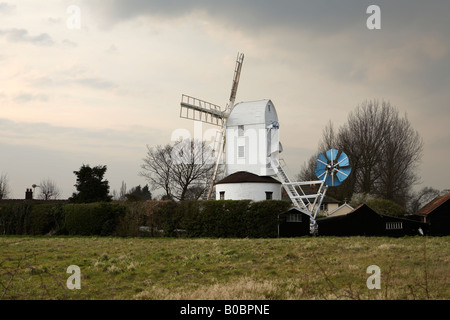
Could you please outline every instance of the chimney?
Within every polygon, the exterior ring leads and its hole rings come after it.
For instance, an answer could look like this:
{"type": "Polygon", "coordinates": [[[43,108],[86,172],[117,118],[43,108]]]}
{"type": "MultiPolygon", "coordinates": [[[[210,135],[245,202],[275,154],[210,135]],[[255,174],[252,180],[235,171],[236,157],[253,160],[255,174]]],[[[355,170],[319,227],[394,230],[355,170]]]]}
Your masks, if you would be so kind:
{"type": "Polygon", "coordinates": [[[33,200],[33,192],[31,188],[29,190],[27,187],[25,195],[25,200],[33,200]]]}

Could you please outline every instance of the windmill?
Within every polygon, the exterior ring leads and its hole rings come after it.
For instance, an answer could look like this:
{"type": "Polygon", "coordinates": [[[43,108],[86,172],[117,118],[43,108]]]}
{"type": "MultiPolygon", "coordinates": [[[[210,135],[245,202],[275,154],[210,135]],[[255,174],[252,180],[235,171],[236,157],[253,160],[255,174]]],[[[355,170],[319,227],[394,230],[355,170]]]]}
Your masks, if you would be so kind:
{"type": "Polygon", "coordinates": [[[312,235],[317,232],[316,218],[326,194],[328,187],[338,186],[349,176],[351,169],[347,155],[335,149],[331,149],[319,155],[315,172],[318,180],[312,181],[291,181],[281,164],[279,156],[282,150],[278,133],[280,126],[274,105],[271,100],[264,100],[235,103],[236,96],[244,55],[238,52],[229,102],[223,111],[220,106],[182,94],[180,117],[215,125],[221,128],[216,139],[218,146],[218,153],[208,196],[209,200],[216,184],[216,193],[227,194],[229,199],[251,199],[257,201],[263,191],[266,195],[279,191],[278,199],[281,199],[281,184],[296,209],[310,216],[312,235]],[[216,183],[218,169],[224,150],[226,154],[226,178],[216,183]],[[251,146],[245,133],[258,130],[258,139],[251,146]],[[250,160],[256,154],[263,155],[263,163],[254,163],[250,160]],[[317,184],[315,193],[305,192],[305,188],[309,188],[317,184]],[[276,176],[278,180],[272,177],[276,176]]]}
{"type": "Polygon", "coordinates": [[[210,199],[212,194],[217,175],[219,165],[224,151],[225,141],[226,121],[234,107],[243,62],[244,58],[244,54],[238,52],[234,73],[231,91],[229,101],[223,111],[220,106],[183,94],[182,96],[180,112],[180,117],[192,120],[199,121],[221,127],[221,129],[216,137],[216,141],[218,145],[218,153],[208,194],[208,199],[210,199]]]}

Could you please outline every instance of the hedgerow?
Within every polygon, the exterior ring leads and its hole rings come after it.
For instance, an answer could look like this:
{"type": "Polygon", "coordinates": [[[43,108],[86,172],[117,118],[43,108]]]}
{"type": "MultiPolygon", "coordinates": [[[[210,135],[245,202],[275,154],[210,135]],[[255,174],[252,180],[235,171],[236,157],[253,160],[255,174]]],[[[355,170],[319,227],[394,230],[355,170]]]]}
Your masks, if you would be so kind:
{"type": "Polygon", "coordinates": [[[173,237],[177,236],[194,237],[215,237],[219,238],[233,237],[237,238],[248,237],[277,237],[278,216],[289,208],[290,204],[284,201],[269,201],[253,202],[245,200],[236,201],[228,200],[220,201],[159,201],[79,204],[67,203],[38,203],[28,202],[0,204],[0,230],[2,234],[32,235],[59,234],[89,236],[95,235],[102,236],[158,236],[173,237]]]}

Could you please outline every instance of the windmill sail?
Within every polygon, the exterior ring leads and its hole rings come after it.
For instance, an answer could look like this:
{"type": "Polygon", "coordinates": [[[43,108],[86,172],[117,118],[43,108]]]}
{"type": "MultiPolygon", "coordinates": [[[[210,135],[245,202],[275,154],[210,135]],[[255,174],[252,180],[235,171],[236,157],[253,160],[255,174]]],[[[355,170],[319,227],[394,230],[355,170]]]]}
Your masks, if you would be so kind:
{"type": "Polygon", "coordinates": [[[197,121],[201,121],[210,124],[221,126],[223,125],[224,117],[223,110],[222,112],[220,106],[183,94],[182,99],[180,105],[180,117],[183,118],[197,121]]]}
{"type": "Polygon", "coordinates": [[[237,92],[242,66],[244,58],[244,54],[243,53],[239,54],[239,52],[236,61],[235,69],[234,74],[232,86],[229,103],[228,102],[227,113],[229,114],[233,108],[237,92]]]}

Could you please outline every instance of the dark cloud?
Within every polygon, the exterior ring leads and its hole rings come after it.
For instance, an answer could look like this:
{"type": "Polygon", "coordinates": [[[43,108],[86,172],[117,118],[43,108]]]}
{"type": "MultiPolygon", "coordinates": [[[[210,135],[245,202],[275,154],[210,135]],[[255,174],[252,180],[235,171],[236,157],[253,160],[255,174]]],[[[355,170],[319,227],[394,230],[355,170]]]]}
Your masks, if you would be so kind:
{"type": "Polygon", "coordinates": [[[365,20],[365,11],[370,2],[366,1],[345,0],[337,2],[320,0],[312,1],[294,1],[290,0],[274,1],[246,1],[230,0],[226,1],[212,0],[159,1],[137,0],[114,0],[105,5],[103,1],[95,0],[85,2],[86,7],[91,5],[97,16],[102,17],[104,22],[112,25],[124,21],[144,16],[160,16],[168,18],[175,18],[200,11],[205,13],[222,25],[231,28],[247,28],[253,31],[282,26],[295,28],[299,27],[323,32],[341,29],[365,20]]]}
{"type": "Polygon", "coordinates": [[[450,9],[450,2],[441,0],[424,1],[416,0],[399,0],[395,1],[379,0],[343,0],[339,1],[323,0],[310,1],[288,0],[273,1],[263,0],[250,0],[246,1],[232,0],[224,1],[220,0],[171,0],[167,1],[155,0],[110,0],[107,5],[101,0],[88,0],[82,6],[92,7],[96,16],[100,18],[106,23],[111,25],[143,16],[153,17],[160,16],[167,18],[175,18],[199,11],[205,12],[214,21],[228,28],[244,28],[251,31],[263,31],[275,27],[286,27],[320,34],[325,33],[335,33],[355,29],[360,31],[364,29],[369,15],[366,11],[371,4],[380,6],[382,14],[382,26],[398,29],[420,28],[424,30],[435,28],[436,23],[442,26],[448,26],[448,13],[450,9]]]}

